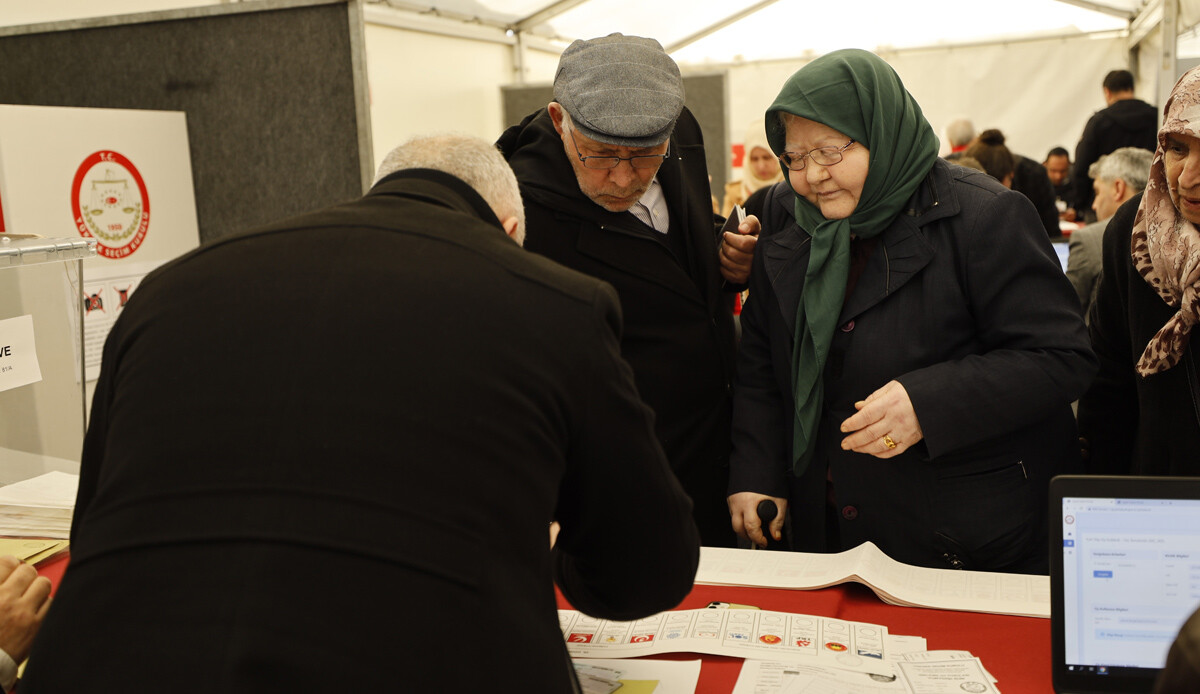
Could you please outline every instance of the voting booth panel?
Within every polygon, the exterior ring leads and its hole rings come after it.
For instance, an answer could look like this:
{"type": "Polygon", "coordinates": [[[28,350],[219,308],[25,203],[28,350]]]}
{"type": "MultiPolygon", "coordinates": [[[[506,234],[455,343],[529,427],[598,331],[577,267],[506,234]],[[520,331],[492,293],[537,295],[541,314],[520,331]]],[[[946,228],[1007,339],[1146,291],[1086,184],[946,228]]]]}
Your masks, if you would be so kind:
{"type": "Polygon", "coordinates": [[[0,102],[12,104],[177,111],[186,112],[201,241],[207,241],[267,222],[358,197],[369,187],[373,171],[363,56],[361,7],[346,0],[273,0],[27,26],[0,28],[0,102]]]}

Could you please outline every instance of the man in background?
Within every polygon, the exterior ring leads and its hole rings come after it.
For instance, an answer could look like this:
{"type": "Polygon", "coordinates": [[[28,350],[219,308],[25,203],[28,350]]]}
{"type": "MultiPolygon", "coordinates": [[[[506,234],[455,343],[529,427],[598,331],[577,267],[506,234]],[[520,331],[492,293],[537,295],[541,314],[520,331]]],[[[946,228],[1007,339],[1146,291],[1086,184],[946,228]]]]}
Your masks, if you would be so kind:
{"type": "Polygon", "coordinates": [[[976,134],[972,121],[966,118],[959,117],[949,122],[945,128],[944,132],[947,142],[950,146],[950,153],[945,159],[952,161],[962,156],[962,152],[975,140],[976,134]]]}
{"type": "Polygon", "coordinates": [[[1064,147],[1054,147],[1049,151],[1043,164],[1054,191],[1056,206],[1060,208],[1060,217],[1066,214],[1067,202],[1070,192],[1070,175],[1071,165],[1069,152],[1064,147]]]}
{"type": "Polygon", "coordinates": [[[147,276],[108,336],[85,444],[71,537],[72,559],[34,649],[21,692],[294,692],[326,689],[351,692],[484,692],[510,680],[530,691],[572,691],[575,681],[555,610],[554,578],[574,607],[598,617],[631,621],[673,607],[691,590],[699,544],[688,499],[672,475],[618,346],[621,326],[617,297],[609,286],[522,250],[523,208],[512,172],[489,142],[449,135],[415,140],[390,153],[373,188],[361,199],[207,244],[147,276]],[[551,553],[548,528],[555,519],[561,528],[551,553]]]}
{"type": "Polygon", "coordinates": [[[1088,121],[1076,148],[1072,176],[1072,195],[1070,210],[1074,211],[1075,218],[1092,222],[1097,221],[1089,211],[1094,194],[1092,180],[1088,173],[1091,166],[1101,156],[1122,147],[1136,147],[1154,152],[1157,146],[1157,108],[1136,98],[1134,92],[1134,76],[1127,70],[1113,70],[1104,77],[1102,89],[1107,107],[1095,113],[1088,121]]]}
{"type": "Polygon", "coordinates": [[[1093,164],[1088,173],[1093,182],[1094,194],[1092,206],[1098,221],[1077,230],[1070,236],[1067,274],[1079,297],[1086,321],[1088,320],[1102,266],[1102,239],[1109,220],[1122,204],[1145,189],[1154,152],[1134,147],[1124,147],[1103,156],[1093,164]]]}
{"type": "Polygon", "coordinates": [[[759,222],[750,215],[735,233],[719,233],[720,218],[714,218],[701,129],[684,104],[683,84],[677,65],[654,39],[614,34],[571,44],[562,54],[554,83],[554,101],[503,133],[498,143],[519,180],[528,216],[528,249],[613,285],[620,297],[626,327],[621,350],[634,372],[638,391],[655,413],[655,428],[673,469],[693,501],[695,517],[704,546],[731,546],[735,543],[726,502],[735,342],[731,307],[734,294],[747,279],[759,222]]]}

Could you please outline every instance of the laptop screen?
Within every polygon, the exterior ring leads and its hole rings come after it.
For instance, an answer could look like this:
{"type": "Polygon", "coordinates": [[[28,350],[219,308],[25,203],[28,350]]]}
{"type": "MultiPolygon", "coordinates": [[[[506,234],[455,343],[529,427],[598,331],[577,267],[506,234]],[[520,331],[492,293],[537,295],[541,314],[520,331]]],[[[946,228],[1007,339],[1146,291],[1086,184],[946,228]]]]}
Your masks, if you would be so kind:
{"type": "Polygon", "coordinates": [[[1052,616],[1055,652],[1055,686],[1061,691],[1145,691],[1164,664],[1168,650],[1183,622],[1200,603],[1200,479],[1173,483],[1170,478],[1086,477],[1056,478],[1052,485],[1052,512],[1058,516],[1058,537],[1052,538],[1052,547],[1062,548],[1052,560],[1052,616]]]}

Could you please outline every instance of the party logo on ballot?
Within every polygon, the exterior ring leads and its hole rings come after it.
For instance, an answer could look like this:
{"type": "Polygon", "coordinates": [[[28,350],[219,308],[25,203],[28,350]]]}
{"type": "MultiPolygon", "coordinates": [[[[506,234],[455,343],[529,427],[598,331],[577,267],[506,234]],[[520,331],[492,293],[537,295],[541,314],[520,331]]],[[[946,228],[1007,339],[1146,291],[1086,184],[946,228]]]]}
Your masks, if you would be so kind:
{"type": "Polygon", "coordinates": [[[129,159],[116,151],[102,150],[89,155],[78,168],[73,182],[71,198],[76,227],[82,236],[97,238],[97,252],[106,258],[118,259],[126,257],[135,252],[145,240],[150,220],[150,203],[145,183],[139,171],[129,159]]]}

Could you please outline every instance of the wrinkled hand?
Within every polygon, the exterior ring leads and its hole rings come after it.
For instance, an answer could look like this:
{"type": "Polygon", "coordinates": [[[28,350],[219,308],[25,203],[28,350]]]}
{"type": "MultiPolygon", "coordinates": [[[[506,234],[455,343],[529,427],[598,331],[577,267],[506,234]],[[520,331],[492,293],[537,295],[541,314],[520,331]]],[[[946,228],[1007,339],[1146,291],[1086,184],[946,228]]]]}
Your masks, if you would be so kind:
{"type": "Polygon", "coordinates": [[[841,445],[843,449],[872,455],[881,458],[889,458],[900,454],[923,439],[923,434],[910,399],[904,387],[898,381],[890,381],[865,399],[854,404],[858,412],[845,420],[841,426],[841,432],[851,434],[844,438],[841,445]],[[884,437],[889,437],[896,447],[889,448],[884,437]]]}
{"type": "Polygon", "coordinates": [[[738,492],[727,497],[733,530],[740,536],[762,547],[766,547],[767,540],[762,531],[762,524],[757,512],[757,506],[764,498],[775,501],[779,512],[768,528],[773,539],[777,541],[782,540],[782,532],[787,509],[787,499],[769,496],[751,492],[738,492]]]}
{"type": "Polygon", "coordinates": [[[734,284],[745,284],[749,278],[754,251],[761,225],[757,217],[750,214],[739,226],[736,234],[731,232],[724,232],[719,255],[721,273],[725,280],[734,284]]]}
{"type": "Polygon", "coordinates": [[[34,638],[43,621],[50,604],[51,583],[46,577],[39,577],[35,569],[11,556],[2,556],[0,560],[0,627],[0,647],[19,664],[28,656],[34,638]]]}

